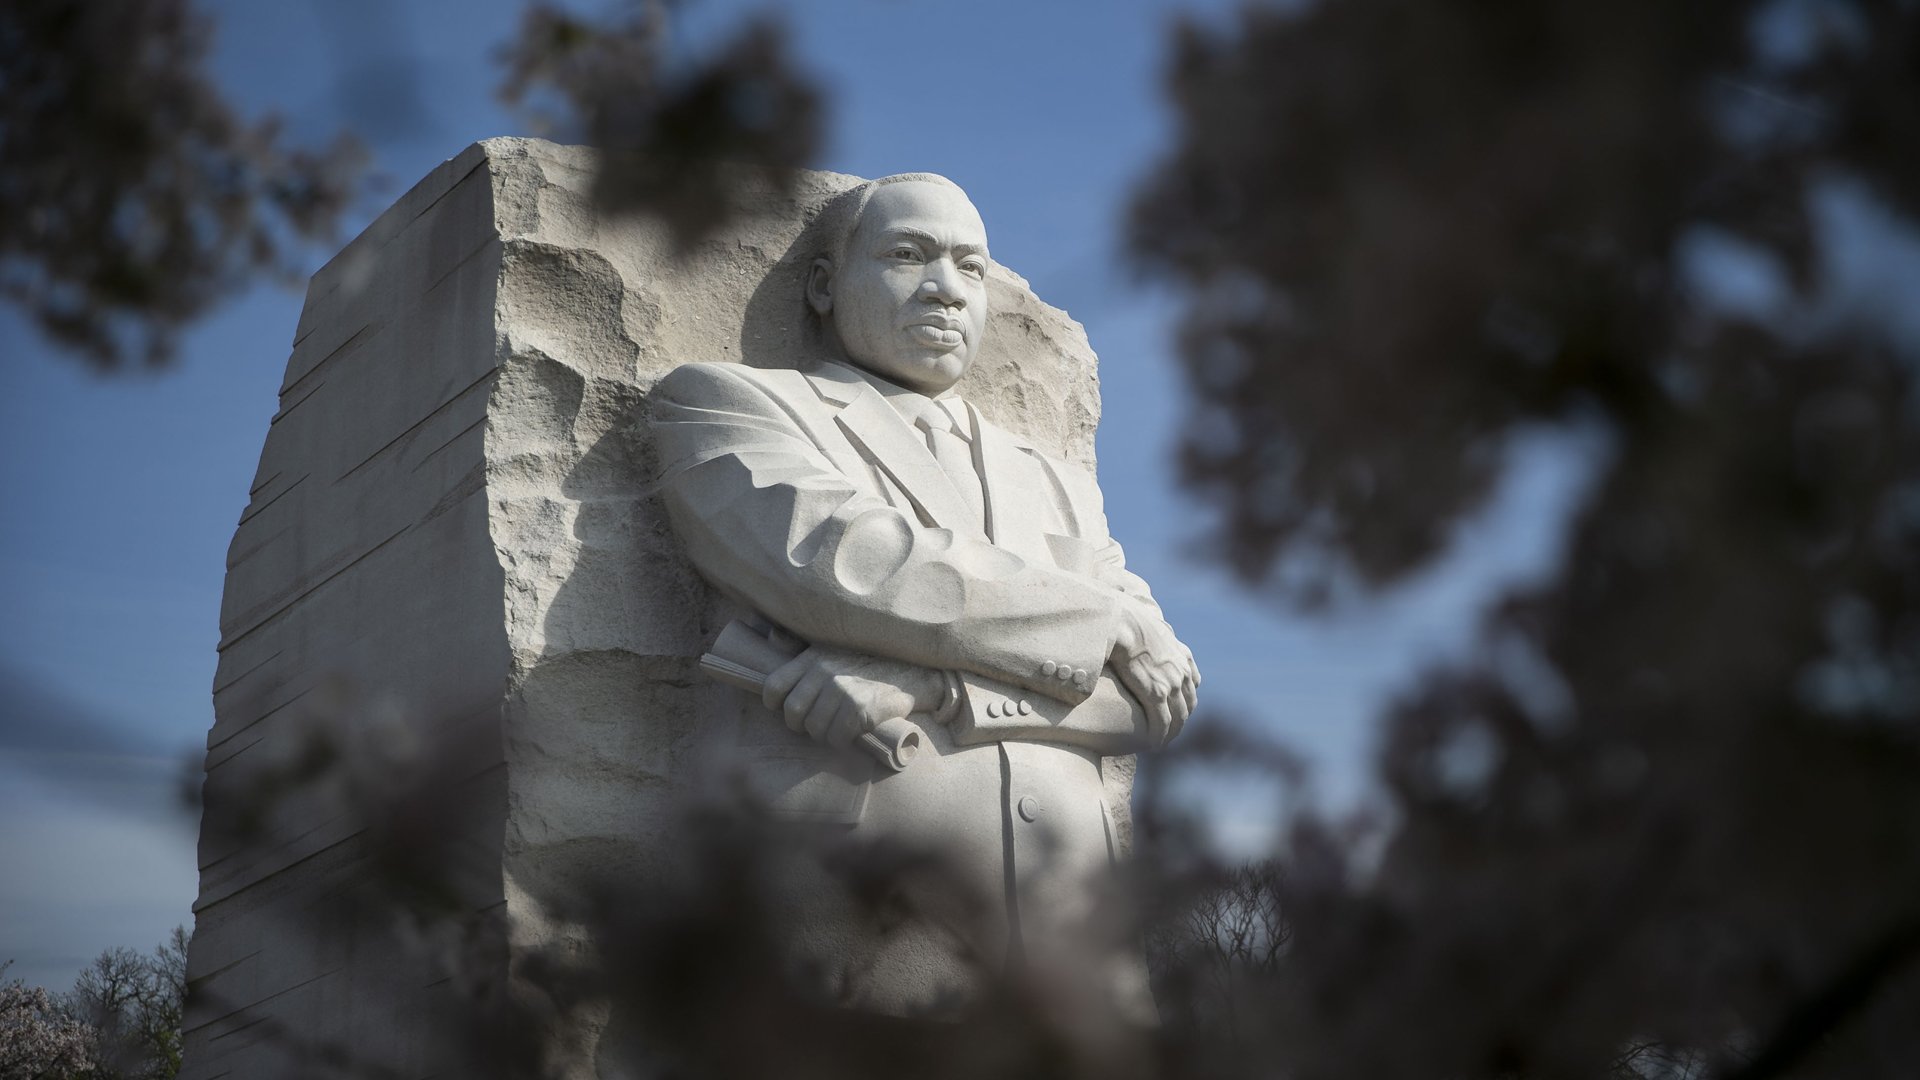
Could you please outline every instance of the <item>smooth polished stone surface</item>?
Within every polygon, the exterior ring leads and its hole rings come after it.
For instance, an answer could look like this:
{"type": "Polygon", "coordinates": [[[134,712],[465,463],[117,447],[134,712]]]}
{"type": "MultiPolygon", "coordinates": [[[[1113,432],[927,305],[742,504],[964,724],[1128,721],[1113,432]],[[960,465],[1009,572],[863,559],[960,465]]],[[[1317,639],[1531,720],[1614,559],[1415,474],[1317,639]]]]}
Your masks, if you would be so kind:
{"type": "MultiPolygon", "coordinates": [[[[689,361],[728,363],[763,374],[826,358],[801,300],[809,262],[793,249],[807,219],[857,178],[808,173],[791,196],[760,195],[754,215],[677,260],[665,232],[645,221],[603,221],[588,208],[592,153],[532,140],[495,139],[468,148],[419,183],[313,277],[253,489],[231,546],[205,792],[208,819],[236,809],[265,767],[296,749],[306,721],[331,711],[380,720],[381,739],[430,749],[486,813],[460,848],[458,895],[470,911],[503,913],[510,947],[500,963],[557,941],[592,946],[563,916],[584,878],[611,869],[642,883],[670,844],[668,810],[701,750],[700,718],[734,714],[770,739],[789,736],[777,718],[697,673],[697,658],[736,607],[714,596],[689,564],[655,485],[662,466],[648,415],[659,380],[689,361]]],[[[203,833],[184,1077],[271,1076],[286,1072],[276,1023],[408,1075],[460,1075],[459,1048],[434,1039],[454,994],[428,955],[394,945],[380,912],[322,925],[319,901],[364,893],[369,874],[364,838],[335,802],[295,795],[270,833],[239,844],[203,833]]],[[[989,301],[981,348],[964,382],[966,401],[1052,460],[1090,471],[1099,400],[1094,357],[1080,327],[995,263],[984,282],[989,301]]],[[[1080,836],[1113,834],[1124,848],[1132,762],[1083,747],[1051,767],[1112,817],[1044,814],[1080,836]]],[[[599,1016],[579,1015],[554,1033],[560,1074],[592,1077],[599,1016]]],[[[991,726],[983,712],[962,711],[902,777],[991,726]]],[[[863,814],[897,815],[899,802],[879,783],[863,814]]],[[[1052,696],[1034,698],[1034,716],[1056,721],[1052,696]]],[[[1011,756],[1054,749],[1009,741],[1011,756]]]]}

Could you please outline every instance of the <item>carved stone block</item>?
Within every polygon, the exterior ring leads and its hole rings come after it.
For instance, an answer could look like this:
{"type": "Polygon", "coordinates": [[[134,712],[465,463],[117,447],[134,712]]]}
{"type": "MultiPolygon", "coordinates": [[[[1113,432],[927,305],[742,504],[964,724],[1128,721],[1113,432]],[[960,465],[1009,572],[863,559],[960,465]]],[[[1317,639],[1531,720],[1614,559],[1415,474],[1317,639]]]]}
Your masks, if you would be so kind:
{"type": "MultiPolygon", "coordinates": [[[[185,1077],[274,1076],[316,1044],[339,1044],[361,1062],[417,1075],[456,1075],[458,1050],[434,1039],[453,995],[431,949],[392,949],[391,918],[371,898],[367,837],[337,801],[297,790],[280,802],[265,834],[228,829],[319,718],[333,717],[353,737],[405,743],[435,762],[472,807],[457,850],[459,904],[503,915],[508,945],[497,961],[566,931],[552,919],[584,868],[628,867],[637,882],[671,837],[661,833],[697,728],[716,691],[695,663],[728,614],[688,563],[655,488],[657,467],[645,420],[650,390],[667,372],[690,360],[797,367],[822,346],[807,328],[796,239],[812,213],[855,178],[807,173],[791,197],[762,192],[735,226],[681,256],[657,222],[601,219],[588,205],[592,152],[533,140],[493,139],[470,147],[422,180],[313,277],[253,489],[230,549],[207,766],[200,888],[190,962],[196,1005],[188,1017],[185,1077]]],[[[1094,356],[1080,327],[998,266],[989,279],[993,310],[981,359],[967,379],[968,400],[1054,455],[1091,468],[1099,402],[1094,356]]],[[[1111,804],[1125,808],[1131,762],[1108,769],[1111,804]]]]}

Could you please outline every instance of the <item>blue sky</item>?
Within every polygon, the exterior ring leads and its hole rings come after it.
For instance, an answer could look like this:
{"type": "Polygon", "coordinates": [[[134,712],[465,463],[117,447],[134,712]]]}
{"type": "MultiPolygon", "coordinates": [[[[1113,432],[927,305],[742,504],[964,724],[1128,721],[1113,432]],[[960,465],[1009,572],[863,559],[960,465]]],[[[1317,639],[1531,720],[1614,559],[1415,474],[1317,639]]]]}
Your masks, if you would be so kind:
{"type": "MultiPolygon", "coordinates": [[[[1316,765],[1316,797],[1348,806],[1364,793],[1374,712],[1385,696],[1424,664],[1468,644],[1475,609],[1497,583],[1540,572],[1556,555],[1558,510],[1578,488],[1578,445],[1546,438],[1530,446],[1492,510],[1462,530],[1452,559],[1396,593],[1311,622],[1282,616],[1188,553],[1207,513],[1175,489],[1169,460],[1184,401],[1168,343],[1174,301],[1139,287],[1116,238],[1125,200],[1168,137],[1159,79],[1172,12],[1228,6],[1109,0],[1097,5],[991,2],[936,6],[909,0],[820,0],[785,5],[803,64],[830,92],[831,142],[819,166],[868,176],[915,169],[943,172],[969,190],[990,226],[996,256],[1084,324],[1101,359],[1106,416],[1098,444],[1111,524],[1203,666],[1203,716],[1231,710],[1291,743],[1316,765]]],[[[263,287],[223,307],[191,332],[174,371],[100,379],[46,346],[15,312],[0,309],[7,392],[0,395],[0,563],[7,614],[0,625],[0,960],[18,960],[8,975],[63,989],[86,960],[112,944],[149,948],[189,915],[196,884],[192,826],[174,802],[186,765],[205,746],[225,551],[264,440],[302,297],[295,291],[263,287]]],[[[390,186],[357,210],[340,242],[435,165],[478,138],[529,132],[494,101],[494,51],[518,23],[513,0],[225,0],[205,4],[218,20],[214,70],[238,102],[286,113],[296,133],[321,138],[346,125],[364,133],[390,186]]],[[[1263,791],[1212,782],[1194,791],[1217,813],[1224,844],[1257,845],[1271,816],[1263,791]]],[[[693,5],[689,35],[699,41],[749,6],[710,0],[693,5]]]]}

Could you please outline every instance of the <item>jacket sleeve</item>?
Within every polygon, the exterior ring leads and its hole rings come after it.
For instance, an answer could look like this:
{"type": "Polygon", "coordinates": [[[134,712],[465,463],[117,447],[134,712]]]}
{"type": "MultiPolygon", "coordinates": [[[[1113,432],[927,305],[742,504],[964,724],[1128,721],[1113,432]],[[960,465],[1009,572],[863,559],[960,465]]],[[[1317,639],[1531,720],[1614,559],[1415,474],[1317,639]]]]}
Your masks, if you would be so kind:
{"type": "Polygon", "coordinates": [[[1109,757],[1159,748],[1149,744],[1147,713],[1110,672],[1101,672],[1092,682],[1087,699],[1072,705],[974,674],[961,674],[962,698],[948,726],[956,745],[963,746],[1006,740],[1057,742],[1079,746],[1109,757]]]}
{"type": "Polygon", "coordinates": [[[652,430],[662,459],[662,494],[693,564],[717,587],[806,639],[932,667],[973,673],[1073,705],[1088,698],[1094,682],[1057,679],[1060,665],[1098,673],[1111,650],[1121,600],[1113,586],[1031,561],[980,540],[928,525],[855,484],[817,447],[776,396],[732,364],[688,364],[664,377],[653,393],[652,430]]]}
{"type": "Polygon", "coordinates": [[[1124,552],[1121,546],[1110,534],[1098,487],[1089,476],[1086,486],[1090,489],[1093,511],[1092,515],[1097,525],[1098,540],[1094,556],[1096,578],[1129,597],[1146,605],[1156,616],[1164,618],[1146,581],[1126,568],[1124,552]]]}

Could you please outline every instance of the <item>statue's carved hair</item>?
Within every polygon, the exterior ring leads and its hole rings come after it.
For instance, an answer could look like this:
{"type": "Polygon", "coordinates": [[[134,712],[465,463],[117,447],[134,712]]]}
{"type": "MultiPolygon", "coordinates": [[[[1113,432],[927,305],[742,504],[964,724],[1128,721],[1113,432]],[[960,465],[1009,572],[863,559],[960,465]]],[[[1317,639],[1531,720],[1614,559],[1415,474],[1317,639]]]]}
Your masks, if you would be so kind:
{"type": "Polygon", "coordinates": [[[812,235],[808,249],[808,259],[823,257],[829,259],[836,268],[844,265],[846,246],[856,228],[867,205],[880,187],[905,182],[923,182],[943,185],[965,193],[955,182],[938,174],[926,172],[911,172],[886,176],[859,184],[833,197],[809,224],[808,230],[812,235]]]}

